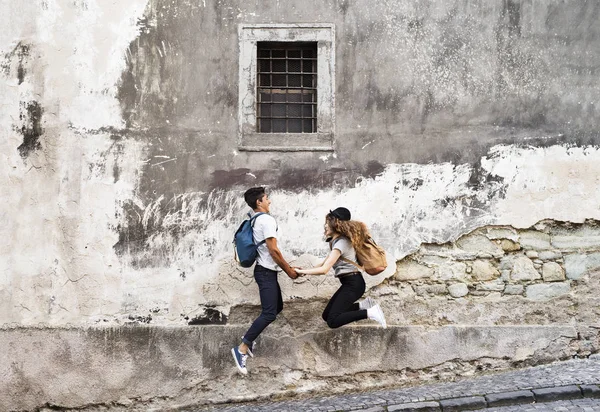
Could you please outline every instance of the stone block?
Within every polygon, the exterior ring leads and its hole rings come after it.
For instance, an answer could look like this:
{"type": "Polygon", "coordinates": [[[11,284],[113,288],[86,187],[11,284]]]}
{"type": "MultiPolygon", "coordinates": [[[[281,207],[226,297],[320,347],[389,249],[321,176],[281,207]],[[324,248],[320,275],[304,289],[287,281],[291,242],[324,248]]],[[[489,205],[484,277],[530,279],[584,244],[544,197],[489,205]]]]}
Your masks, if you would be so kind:
{"type": "Polygon", "coordinates": [[[567,386],[553,387],[549,388],[533,389],[532,391],[534,394],[536,402],[549,402],[561,400],[576,399],[583,397],[582,393],[579,387],[575,385],[571,385],[567,386]]]}
{"type": "Polygon", "coordinates": [[[512,252],[517,251],[521,249],[521,245],[518,243],[508,239],[503,239],[499,242],[499,246],[506,252],[512,252]]]}
{"type": "Polygon", "coordinates": [[[543,251],[539,253],[539,259],[543,261],[555,260],[558,259],[562,258],[562,252],[560,251],[543,251]]]}
{"type": "Polygon", "coordinates": [[[448,264],[437,267],[434,272],[433,278],[437,280],[453,280],[451,279],[460,280],[466,280],[466,271],[467,267],[465,263],[461,262],[453,262],[448,264]]]}
{"type": "Polygon", "coordinates": [[[472,264],[472,271],[471,273],[475,280],[481,281],[485,281],[494,279],[498,277],[500,273],[490,260],[485,260],[477,259],[472,264]]]}
{"type": "Polygon", "coordinates": [[[483,409],[487,407],[487,404],[485,398],[481,396],[474,396],[472,397],[467,397],[451,399],[446,399],[439,402],[441,407],[444,412],[449,411],[459,411],[472,410],[483,409]]]}
{"type": "Polygon", "coordinates": [[[600,387],[597,385],[580,385],[581,390],[584,397],[587,398],[600,398],[600,387]]]}
{"type": "Polygon", "coordinates": [[[448,293],[446,286],[442,284],[435,284],[433,285],[420,285],[415,287],[415,291],[417,295],[421,296],[425,296],[429,294],[438,295],[443,295],[448,293]]]}
{"type": "Polygon", "coordinates": [[[562,267],[558,263],[552,262],[548,262],[543,264],[542,271],[542,276],[544,281],[546,282],[565,281],[565,273],[562,267]]]}
{"type": "Polygon", "coordinates": [[[402,260],[397,265],[397,271],[395,275],[397,279],[402,281],[411,280],[416,280],[426,278],[430,278],[434,273],[434,269],[418,263],[412,260],[402,260]]]}
{"type": "Polygon", "coordinates": [[[487,227],[486,237],[491,240],[505,239],[509,240],[513,242],[518,242],[519,238],[519,234],[515,229],[508,227],[487,227]]]}
{"type": "Polygon", "coordinates": [[[496,281],[485,282],[478,285],[477,286],[477,290],[486,291],[495,291],[499,292],[503,291],[505,287],[505,283],[501,280],[494,280],[496,281]]]}
{"type": "Polygon", "coordinates": [[[533,262],[525,256],[522,256],[515,259],[513,265],[511,276],[511,280],[520,281],[529,281],[539,279],[541,278],[541,276],[534,266],[533,262]]]}
{"type": "Polygon", "coordinates": [[[521,246],[525,249],[542,250],[553,249],[550,242],[550,235],[541,232],[533,231],[524,231],[520,233],[520,242],[521,246]]]}
{"type": "Polygon", "coordinates": [[[535,400],[533,392],[529,390],[525,390],[519,391],[491,394],[485,396],[489,407],[495,407],[512,405],[533,403],[535,400]]]}
{"type": "Polygon", "coordinates": [[[593,253],[589,254],[569,254],[564,257],[564,265],[566,273],[566,277],[569,279],[577,280],[587,272],[595,269],[600,268],[600,253],[593,253]]]}
{"type": "Polygon", "coordinates": [[[456,283],[454,284],[449,286],[448,289],[449,292],[452,297],[457,298],[465,296],[468,294],[468,288],[466,284],[462,283],[456,283]]]}
{"type": "Polygon", "coordinates": [[[440,412],[441,410],[440,406],[438,402],[430,401],[432,402],[422,402],[408,403],[400,405],[390,405],[386,408],[388,412],[440,412]]]}
{"type": "Polygon", "coordinates": [[[473,234],[475,235],[470,235],[464,236],[456,241],[456,247],[470,255],[481,256],[487,256],[500,257],[504,255],[502,248],[483,235],[473,234]]]}
{"type": "Polygon", "coordinates": [[[504,292],[505,295],[522,295],[524,291],[524,286],[522,285],[506,285],[504,292]]]}
{"type": "Polygon", "coordinates": [[[541,301],[542,300],[548,300],[563,295],[568,294],[570,290],[570,286],[569,282],[564,282],[560,283],[538,284],[528,286],[526,289],[526,297],[531,300],[541,301]]]}
{"type": "Polygon", "coordinates": [[[525,253],[528,258],[533,259],[538,258],[539,254],[536,250],[527,250],[526,253],[525,253]]]}
{"type": "Polygon", "coordinates": [[[555,248],[564,249],[596,249],[600,248],[600,236],[596,234],[587,236],[583,233],[579,233],[579,235],[556,235],[552,237],[551,243],[555,248]]]}

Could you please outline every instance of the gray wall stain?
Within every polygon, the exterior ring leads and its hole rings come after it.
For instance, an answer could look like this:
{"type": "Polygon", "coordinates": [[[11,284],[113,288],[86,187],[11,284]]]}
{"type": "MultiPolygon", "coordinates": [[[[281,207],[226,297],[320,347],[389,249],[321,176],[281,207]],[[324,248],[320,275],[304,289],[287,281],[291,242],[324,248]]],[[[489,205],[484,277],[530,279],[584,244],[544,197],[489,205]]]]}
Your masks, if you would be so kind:
{"type": "MultiPolygon", "coordinates": [[[[206,8],[196,4],[151,0],[139,25],[141,34],[128,47],[126,69],[122,74],[118,96],[127,127],[122,134],[148,143],[148,163],[142,166],[137,194],[145,204],[187,193],[237,190],[256,184],[297,192],[309,188],[335,189],[353,188],[358,179],[373,177],[372,167],[380,171],[390,164],[466,163],[474,167],[470,183],[474,190],[490,189],[490,196],[502,196],[502,183],[481,170],[480,161],[492,147],[500,144],[545,147],[557,144],[599,145],[598,111],[591,102],[600,100],[595,68],[600,59],[598,52],[590,54],[590,40],[600,36],[600,27],[591,23],[599,8],[587,2],[568,5],[524,2],[513,0],[498,2],[395,2],[391,5],[329,1],[314,4],[310,17],[301,11],[306,9],[300,2],[289,3],[286,15],[269,3],[249,4],[234,0],[225,1],[206,8]],[[336,112],[335,157],[322,158],[322,153],[237,153],[238,23],[283,23],[300,21],[334,23],[336,27],[336,112]],[[573,55],[589,57],[574,61],[573,55]],[[581,110],[583,100],[587,109],[581,110]]],[[[119,251],[132,239],[148,239],[149,228],[139,229],[135,215],[123,210],[128,219],[127,233],[120,232],[119,251]]]]}
{"type": "Polygon", "coordinates": [[[27,158],[31,152],[41,149],[41,144],[39,141],[39,137],[44,133],[41,125],[43,110],[37,101],[32,101],[27,103],[22,103],[21,109],[20,120],[23,124],[17,131],[23,136],[23,143],[17,148],[22,158],[27,158]]]}

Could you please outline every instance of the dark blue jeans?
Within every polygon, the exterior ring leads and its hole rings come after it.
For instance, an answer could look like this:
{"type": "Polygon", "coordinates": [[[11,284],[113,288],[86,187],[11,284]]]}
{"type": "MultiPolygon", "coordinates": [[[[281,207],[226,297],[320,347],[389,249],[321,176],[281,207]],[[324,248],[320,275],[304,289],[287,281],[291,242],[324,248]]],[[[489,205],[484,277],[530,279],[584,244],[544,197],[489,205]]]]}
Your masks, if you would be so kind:
{"type": "Polygon", "coordinates": [[[250,346],[265,328],[276,319],[277,314],[281,312],[283,308],[283,301],[281,291],[277,277],[277,272],[263,267],[256,264],[254,271],[254,277],[258,285],[262,311],[260,315],[254,321],[242,339],[244,343],[250,346]]]}
{"type": "Polygon", "coordinates": [[[337,328],[346,324],[367,318],[367,310],[361,310],[356,302],[364,293],[366,288],[365,282],[361,273],[357,272],[355,274],[338,278],[342,284],[332,297],[326,307],[322,315],[323,319],[330,328],[337,328]]]}

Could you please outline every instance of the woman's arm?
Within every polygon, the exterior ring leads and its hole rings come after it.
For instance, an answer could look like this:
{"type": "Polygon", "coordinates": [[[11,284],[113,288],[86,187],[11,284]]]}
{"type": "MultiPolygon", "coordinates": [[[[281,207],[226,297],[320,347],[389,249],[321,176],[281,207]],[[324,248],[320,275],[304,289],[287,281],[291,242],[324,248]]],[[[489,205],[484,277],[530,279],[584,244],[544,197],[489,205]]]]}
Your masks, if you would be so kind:
{"type": "Polygon", "coordinates": [[[329,254],[321,266],[309,269],[297,269],[296,272],[301,274],[308,275],[322,275],[327,274],[333,265],[339,258],[341,254],[340,250],[334,248],[329,254]]]}

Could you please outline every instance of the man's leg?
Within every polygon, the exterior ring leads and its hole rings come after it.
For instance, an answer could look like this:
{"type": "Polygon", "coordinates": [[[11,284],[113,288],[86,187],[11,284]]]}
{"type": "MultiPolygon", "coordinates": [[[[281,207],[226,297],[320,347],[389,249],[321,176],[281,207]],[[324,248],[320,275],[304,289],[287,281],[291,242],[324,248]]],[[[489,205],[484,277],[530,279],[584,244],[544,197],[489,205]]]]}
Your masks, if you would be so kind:
{"type": "Polygon", "coordinates": [[[358,305],[356,301],[364,294],[366,286],[361,274],[352,276],[341,278],[342,285],[330,302],[331,306],[326,319],[327,323],[330,328],[337,328],[344,325],[358,320],[367,319],[367,310],[359,310],[358,305]]]}
{"type": "MultiPolygon", "coordinates": [[[[281,310],[283,306],[283,302],[279,285],[277,279],[277,272],[257,266],[254,273],[255,279],[259,287],[259,292],[262,310],[261,313],[255,320],[242,339],[243,345],[248,346],[254,341],[267,326],[275,320],[276,316],[281,310]]],[[[239,350],[245,351],[242,345],[239,350]]]]}

